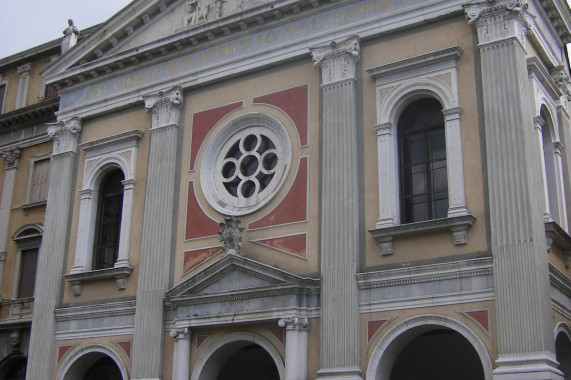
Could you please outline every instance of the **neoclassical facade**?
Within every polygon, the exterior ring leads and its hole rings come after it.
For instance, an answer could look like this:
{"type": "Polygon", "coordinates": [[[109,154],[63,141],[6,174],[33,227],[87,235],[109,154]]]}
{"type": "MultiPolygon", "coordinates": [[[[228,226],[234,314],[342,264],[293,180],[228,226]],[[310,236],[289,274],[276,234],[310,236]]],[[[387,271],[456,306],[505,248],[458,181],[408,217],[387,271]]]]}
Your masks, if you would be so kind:
{"type": "Polygon", "coordinates": [[[133,2],[71,46],[42,69],[41,80],[59,93],[59,109],[39,133],[49,151],[33,157],[32,163],[50,158],[45,206],[33,224],[19,214],[25,202],[12,194],[22,191],[29,203],[35,194],[30,183],[20,179],[11,157],[27,145],[7,140],[12,132],[2,131],[0,144],[6,164],[2,171],[1,242],[8,258],[3,265],[0,335],[0,374],[10,379],[112,379],[128,380],[301,379],[565,379],[571,377],[571,169],[570,78],[566,44],[571,42],[571,10],[564,0],[279,0],[275,1],[143,0],[133,2]],[[12,311],[19,302],[17,273],[30,249],[39,250],[33,295],[25,300],[30,310],[25,345],[13,344],[12,311]]]}

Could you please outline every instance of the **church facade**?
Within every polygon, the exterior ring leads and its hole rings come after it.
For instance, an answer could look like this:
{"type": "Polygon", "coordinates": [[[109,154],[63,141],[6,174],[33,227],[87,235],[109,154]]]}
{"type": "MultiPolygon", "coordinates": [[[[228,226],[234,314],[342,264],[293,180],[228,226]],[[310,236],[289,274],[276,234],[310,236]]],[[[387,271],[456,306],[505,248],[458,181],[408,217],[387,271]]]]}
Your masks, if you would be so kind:
{"type": "Polygon", "coordinates": [[[9,112],[0,116],[0,148],[7,164],[2,168],[1,231],[3,256],[0,320],[0,376],[31,379],[194,379],[415,379],[566,379],[571,377],[571,239],[568,228],[571,211],[571,129],[568,102],[571,90],[566,44],[571,42],[571,10],[564,0],[275,0],[138,0],[84,35],[70,21],[61,51],[36,78],[58,93],[59,105],[35,123],[24,123],[9,112]],[[18,289],[29,251],[38,252],[34,291],[18,289]],[[35,204],[33,172],[44,173],[45,197],[35,204]]]}

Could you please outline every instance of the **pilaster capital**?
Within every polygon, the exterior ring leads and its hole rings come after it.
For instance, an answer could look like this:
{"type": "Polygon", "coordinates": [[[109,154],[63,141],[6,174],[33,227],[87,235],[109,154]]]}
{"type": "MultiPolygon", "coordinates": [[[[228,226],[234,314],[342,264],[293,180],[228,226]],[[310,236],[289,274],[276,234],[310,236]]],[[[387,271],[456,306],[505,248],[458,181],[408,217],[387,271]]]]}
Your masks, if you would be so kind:
{"type": "Polygon", "coordinates": [[[27,63],[17,67],[17,73],[18,75],[29,74],[29,73],[31,70],[31,63],[27,63]]]}
{"type": "Polygon", "coordinates": [[[324,85],[330,84],[346,80],[355,79],[356,71],[356,63],[360,58],[360,39],[356,36],[352,36],[346,40],[339,42],[333,41],[328,45],[309,48],[314,62],[314,66],[320,66],[322,70],[322,80],[324,85]]]}
{"type": "Polygon", "coordinates": [[[175,340],[188,339],[190,339],[190,332],[188,328],[174,328],[170,330],[169,335],[169,336],[175,340]]]}
{"type": "Polygon", "coordinates": [[[528,10],[528,0],[473,0],[464,5],[466,15],[468,23],[476,27],[480,44],[491,43],[516,37],[524,47],[525,45],[525,34],[532,30],[534,17],[528,10]]]}
{"type": "Polygon", "coordinates": [[[296,315],[296,316],[284,318],[279,320],[278,325],[283,328],[284,327],[288,330],[308,330],[308,321],[307,317],[303,316],[300,316],[296,315]]]}
{"type": "Polygon", "coordinates": [[[182,106],[182,87],[177,86],[167,91],[160,91],[156,94],[144,95],[143,97],[146,111],[152,113],[152,125],[151,129],[155,129],[170,126],[178,126],[180,118],[180,110],[182,106]]]}
{"type": "Polygon", "coordinates": [[[16,168],[18,164],[20,155],[20,149],[16,147],[2,152],[2,156],[6,162],[6,167],[7,169],[16,168]]]}
{"type": "Polygon", "coordinates": [[[54,139],[54,143],[53,154],[76,153],[79,134],[82,128],[81,119],[75,117],[66,121],[59,121],[55,123],[50,123],[46,124],[48,136],[54,139]]]}

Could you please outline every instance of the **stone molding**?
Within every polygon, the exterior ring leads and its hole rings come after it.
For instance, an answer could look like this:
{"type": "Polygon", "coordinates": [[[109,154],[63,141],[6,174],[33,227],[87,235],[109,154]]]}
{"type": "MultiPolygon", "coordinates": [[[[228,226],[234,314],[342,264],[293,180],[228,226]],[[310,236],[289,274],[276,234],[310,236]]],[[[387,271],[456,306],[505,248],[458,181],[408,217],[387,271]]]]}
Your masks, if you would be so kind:
{"type": "Polygon", "coordinates": [[[322,79],[323,85],[329,85],[348,80],[355,80],[356,76],[356,63],[360,58],[360,42],[358,36],[353,36],[340,42],[332,41],[329,45],[309,48],[314,62],[314,66],[321,66],[322,79]]]}
{"type": "Polygon", "coordinates": [[[6,169],[8,169],[17,168],[19,161],[19,159],[21,152],[20,148],[16,147],[2,152],[2,156],[6,162],[6,169]]]}
{"type": "Polygon", "coordinates": [[[59,121],[55,123],[46,123],[47,132],[48,136],[54,140],[53,153],[55,155],[70,153],[76,153],[78,144],[79,132],[81,131],[82,125],[81,119],[75,117],[65,121],[59,121]]]}
{"type": "Polygon", "coordinates": [[[552,68],[550,73],[553,80],[558,87],[564,95],[568,101],[571,97],[571,80],[569,76],[566,72],[563,65],[552,68]]]}
{"type": "Polygon", "coordinates": [[[520,42],[522,46],[525,46],[525,34],[532,30],[534,16],[528,12],[528,0],[474,0],[464,5],[466,16],[468,19],[468,23],[476,27],[480,44],[499,42],[509,38],[517,38],[520,42]]]}
{"type": "Polygon", "coordinates": [[[68,307],[55,310],[55,318],[57,322],[103,318],[115,317],[135,314],[136,301],[128,301],[124,302],[83,306],[68,307]]]}
{"type": "Polygon", "coordinates": [[[180,110],[182,106],[183,99],[182,96],[182,87],[176,86],[171,89],[166,91],[159,91],[158,94],[147,95],[143,96],[145,108],[147,111],[152,113],[152,123],[151,130],[154,130],[170,126],[176,126],[178,127],[180,119],[180,110]]]}

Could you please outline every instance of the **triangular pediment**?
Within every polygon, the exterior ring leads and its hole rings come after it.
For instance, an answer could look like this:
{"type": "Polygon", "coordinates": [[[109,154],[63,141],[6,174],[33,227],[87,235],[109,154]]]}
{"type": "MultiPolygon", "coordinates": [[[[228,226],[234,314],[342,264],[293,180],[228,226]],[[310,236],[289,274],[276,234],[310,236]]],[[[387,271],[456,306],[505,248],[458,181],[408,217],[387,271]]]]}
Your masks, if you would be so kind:
{"type": "Polygon", "coordinates": [[[212,35],[228,35],[232,29],[240,30],[245,24],[243,17],[249,17],[250,21],[255,20],[253,13],[273,11],[273,3],[279,3],[283,1],[255,0],[225,0],[221,1],[203,0],[134,0],[107,21],[93,28],[89,28],[88,36],[80,36],[80,41],[46,68],[42,74],[52,82],[59,80],[66,71],[75,76],[81,73],[83,80],[89,79],[85,72],[95,77],[116,69],[156,60],[157,58],[182,48],[195,45],[199,39],[209,41],[212,35]]]}
{"type": "Polygon", "coordinates": [[[318,280],[303,278],[284,271],[235,254],[228,254],[217,262],[191,277],[166,293],[166,298],[173,301],[198,297],[201,298],[211,296],[249,292],[261,292],[283,288],[302,287],[313,287],[318,286],[318,280]]]}

